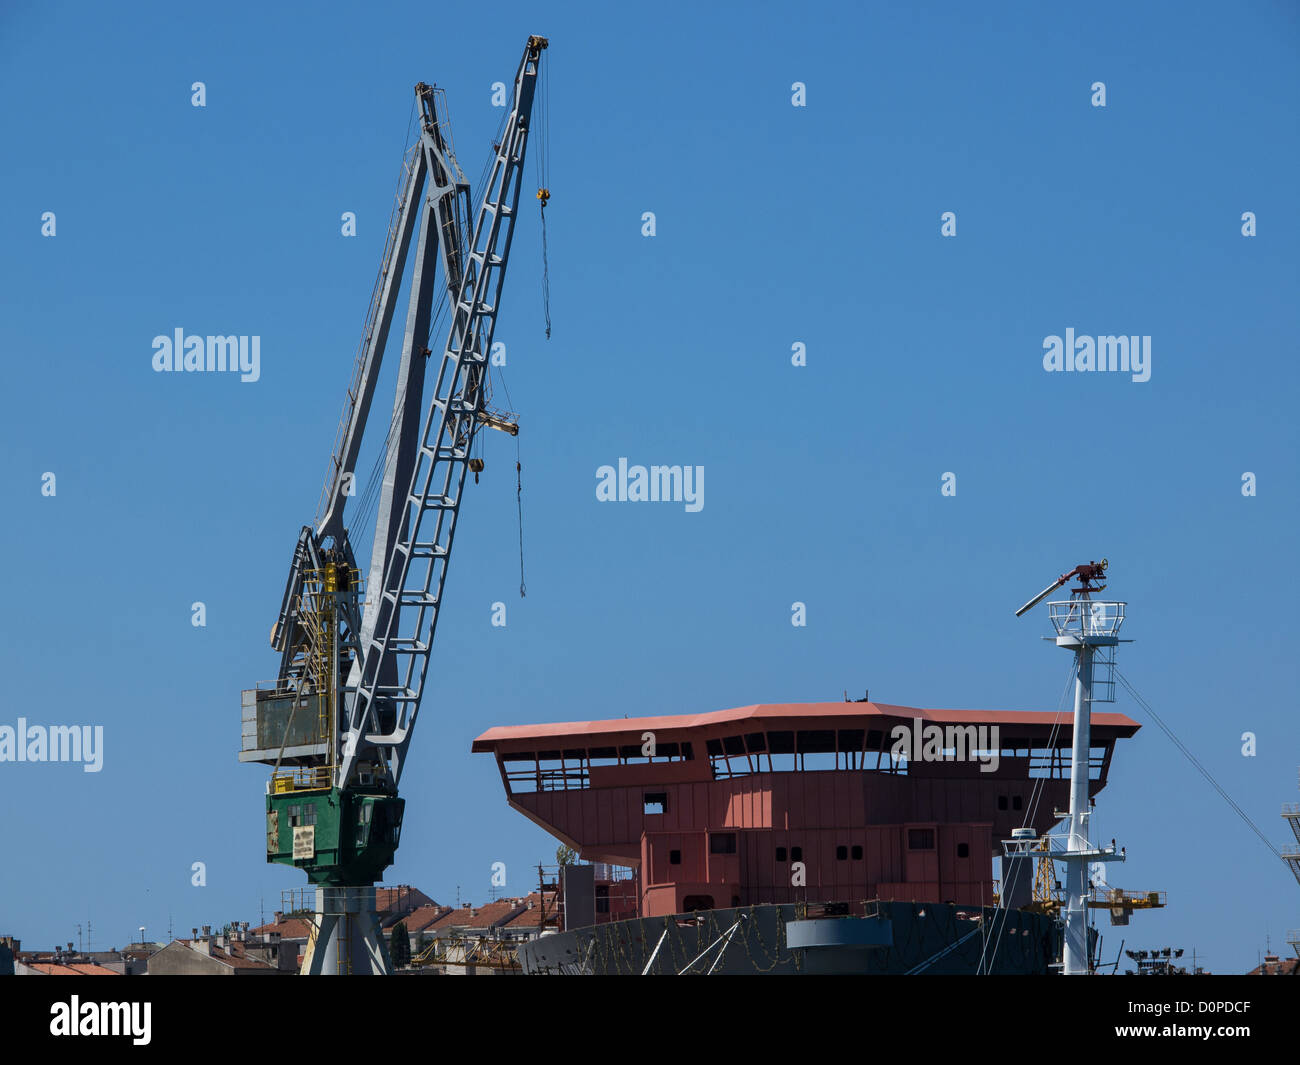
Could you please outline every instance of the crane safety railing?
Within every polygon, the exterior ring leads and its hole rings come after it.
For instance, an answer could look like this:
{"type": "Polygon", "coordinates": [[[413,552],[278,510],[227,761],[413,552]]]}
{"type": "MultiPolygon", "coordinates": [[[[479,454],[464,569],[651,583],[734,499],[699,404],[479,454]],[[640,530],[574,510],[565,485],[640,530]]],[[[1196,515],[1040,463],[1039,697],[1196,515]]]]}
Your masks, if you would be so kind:
{"type": "Polygon", "coordinates": [[[325,765],[319,766],[301,766],[286,770],[282,769],[273,774],[270,789],[272,794],[283,794],[301,791],[316,791],[330,789],[332,782],[332,767],[325,765]]]}

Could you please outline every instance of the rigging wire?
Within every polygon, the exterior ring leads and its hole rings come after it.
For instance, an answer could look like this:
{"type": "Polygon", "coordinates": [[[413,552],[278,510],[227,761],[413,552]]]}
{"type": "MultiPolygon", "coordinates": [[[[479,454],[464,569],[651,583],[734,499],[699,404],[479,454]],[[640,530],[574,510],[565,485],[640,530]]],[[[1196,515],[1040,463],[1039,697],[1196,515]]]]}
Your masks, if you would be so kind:
{"type": "Polygon", "coordinates": [[[1138,703],[1185,757],[1221,796],[1232,809],[1259,838],[1277,859],[1282,860],[1283,855],[1242,808],[1233,800],[1212,775],[1173,731],[1156,713],[1150,705],[1136,690],[1128,679],[1115,667],[1115,675],[1129,695],[1138,703]]]}
{"type": "MultiPolygon", "coordinates": [[[[516,488],[520,559],[520,598],[526,597],[526,586],[524,576],[524,552],[523,545],[522,512],[521,454],[519,437],[516,433],[515,437],[516,451],[516,488]]],[[[498,370],[498,377],[506,396],[507,405],[511,411],[516,410],[505,379],[504,370],[498,370]]]]}
{"type": "Polygon", "coordinates": [[[537,197],[540,203],[542,257],[543,261],[542,280],[542,291],[545,320],[545,336],[549,341],[552,331],[550,308],[550,294],[546,208],[550,196],[548,144],[549,138],[549,77],[550,63],[544,66],[539,86],[538,101],[541,119],[536,158],[538,188],[537,197]]]}
{"type": "Polygon", "coordinates": [[[552,328],[549,305],[550,295],[547,233],[546,220],[546,199],[541,200],[541,238],[543,263],[542,278],[542,290],[545,320],[545,336],[549,340],[551,336],[552,328]]]}
{"type": "MultiPolygon", "coordinates": [[[[995,913],[993,921],[994,927],[989,938],[985,939],[976,973],[990,974],[1001,944],[1010,912],[1002,906],[1001,921],[995,913]],[[986,954],[991,944],[992,955],[986,954]]],[[[1067,699],[1075,678],[1075,666],[1071,663],[1066,682],[1061,694],[1046,750],[1054,750],[1059,735],[1067,699]]],[[[1021,827],[1029,827],[1034,818],[1045,787],[1047,775],[1036,778],[1021,827]]],[[[1003,893],[1006,894],[1006,860],[1004,854],[1002,871],[1003,893]]],[[[1029,755],[1032,763],[1032,747],[1029,755]]]]}
{"type": "Polygon", "coordinates": [[[526,588],[524,576],[524,562],[522,516],[522,494],[520,446],[518,436],[515,437],[516,449],[517,497],[518,527],[519,531],[520,577],[520,598],[526,597],[526,588]]]}
{"type": "MultiPolygon", "coordinates": [[[[1120,670],[1115,666],[1114,673],[1122,687],[1168,737],[1178,750],[1218,793],[1230,807],[1255,834],[1278,860],[1283,860],[1282,853],[1246,812],[1231,797],[1193,753],[1155,711],[1120,670]]],[[[994,944],[994,953],[989,962],[989,968],[996,957],[997,947],[1001,939],[1001,929],[999,929],[994,944]]],[[[1026,825],[1032,817],[1032,812],[1026,816],[1026,825]]],[[[984,968],[983,957],[979,967],[984,968]]],[[[1056,731],[1054,726],[1053,737],[1056,731]]]]}
{"type": "MultiPolygon", "coordinates": [[[[360,531],[361,536],[352,543],[359,559],[364,553],[362,548],[373,547],[369,542],[381,495],[387,456],[401,425],[402,411],[394,405],[384,443],[378,450],[360,495],[357,499],[349,526],[360,531]]],[[[477,184],[471,186],[471,203],[480,202],[493,191],[488,187],[505,134],[510,111],[506,109],[500,118],[492,145],[492,151],[480,172],[477,184]],[[476,188],[482,195],[475,195],[476,188]]],[[[423,345],[429,349],[429,340],[449,327],[447,322],[450,300],[445,285],[440,288],[437,304],[423,345]]],[[[518,440],[516,436],[517,509],[519,521],[520,561],[521,574],[520,593],[524,597],[526,590],[523,565],[521,460],[518,440]]],[[[408,119],[406,145],[410,145],[416,103],[413,99],[408,119]]],[[[476,234],[467,231],[462,238],[468,252],[476,234]]],[[[490,369],[485,385],[491,393],[490,369]]],[[[542,158],[545,153],[545,136],[543,132],[542,158]]],[[[505,390],[509,402],[509,390],[505,390]]],[[[466,219],[467,226],[473,223],[466,219]]]]}

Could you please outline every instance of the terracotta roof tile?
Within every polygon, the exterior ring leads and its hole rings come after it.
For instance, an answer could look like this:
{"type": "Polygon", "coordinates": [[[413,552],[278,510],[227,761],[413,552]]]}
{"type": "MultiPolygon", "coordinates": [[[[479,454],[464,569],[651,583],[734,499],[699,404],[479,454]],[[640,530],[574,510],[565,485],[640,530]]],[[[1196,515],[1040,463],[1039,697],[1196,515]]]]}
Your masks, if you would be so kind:
{"type": "Polygon", "coordinates": [[[414,933],[427,930],[434,926],[439,919],[455,911],[451,908],[431,904],[419,907],[404,918],[408,933],[414,933]]]}
{"type": "Polygon", "coordinates": [[[555,893],[547,891],[544,901],[539,893],[533,892],[520,902],[527,907],[504,923],[504,927],[515,929],[537,927],[541,926],[544,919],[546,927],[558,924],[558,913],[555,893]]]}
{"type": "Polygon", "coordinates": [[[94,963],[64,963],[45,961],[31,961],[24,963],[27,967],[46,975],[122,975],[111,969],[94,963]]]}
{"type": "Polygon", "coordinates": [[[501,899],[471,911],[471,915],[468,919],[458,923],[471,928],[490,928],[504,923],[521,911],[523,903],[517,899],[501,899]]]}
{"type": "Polygon", "coordinates": [[[278,922],[267,924],[250,930],[250,934],[264,935],[272,933],[279,933],[282,939],[308,939],[312,922],[304,918],[294,917],[292,918],[285,918],[278,922]]]}
{"type": "Polygon", "coordinates": [[[406,885],[401,885],[391,888],[377,888],[375,893],[376,899],[376,909],[380,914],[397,912],[408,913],[419,907],[437,904],[420,890],[406,885]]]}
{"type": "Polygon", "coordinates": [[[441,931],[464,923],[472,912],[470,908],[466,907],[457,908],[449,907],[439,916],[425,927],[422,931],[441,931]]]}

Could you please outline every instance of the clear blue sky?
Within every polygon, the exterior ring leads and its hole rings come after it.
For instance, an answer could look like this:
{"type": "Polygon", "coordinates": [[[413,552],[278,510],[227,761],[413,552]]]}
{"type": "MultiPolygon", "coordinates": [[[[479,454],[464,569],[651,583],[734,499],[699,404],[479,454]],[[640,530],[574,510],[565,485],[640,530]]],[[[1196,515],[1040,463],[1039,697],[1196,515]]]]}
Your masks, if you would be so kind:
{"type": "MultiPolygon", "coordinates": [[[[1279,804],[1298,800],[1297,668],[1297,12],[1295,4],[663,4],[635,10],[614,5],[132,5],[8,3],[0,14],[0,337],[3,348],[3,723],[102,724],[105,768],[0,764],[5,860],[0,863],[0,930],[47,948],[92,919],[97,946],[121,945],[134,932],[256,918],[303,878],[262,861],[265,767],[237,764],[240,690],[276,673],[267,640],[297,530],[314,512],[375,273],[417,80],[446,87],[458,154],[476,178],[499,120],[490,85],[512,76],[527,33],[549,35],[552,340],[544,341],[536,204],[522,210],[499,325],[513,405],[521,412],[527,599],[519,600],[512,444],[489,440],[487,473],[464,505],[426,700],[403,785],[408,817],[391,883],[414,883],[441,901],[486,898],[493,861],[508,863],[508,892],[523,894],[556,843],[506,806],[494,763],[468,747],[490,725],[695,711],[860,694],[914,706],[1054,709],[1070,662],[1012,609],[1064,568],[1105,553],[1130,614],[1123,669],[1277,845],[1287,838],[1279,804]],[[152,338],[175,330],[261,336],[260,381],[152,372],[152,338]],[[595,470],[618,460],[705,466],[705,508],[597,503],[595,470]],[[1044,372],[1043,340],[1065,332],[1151,336],[1152,379],[1044,372]],[[357,212],[358,236],[340,236],[341,212],[357,212]],[[207,887],[191,887],[191,862],[207,862],[207,887]],[[792,602],[807,603],[808,627],[790,626],[792,602]],[[942,212],[957,213],[957,237],[940,237],[942,212]],[[496,600],[509,604],[505,629],[489,625],[496,600]],[[191,602],[206,603],[207,627],[191,626],[191,602]],[[1242,732],[1257,733],[1258,755],[1241,756],[1242,732]],[[206,108],[191,107],[192,82],[206,83],[206,108]],[[1106,83],[1107,107],[1090,106],[1094,81],[1106,83]],[[792,83],[807,84],[807,107],[791,106],[792,83]],[[807,344],[807,367],[791,366],[792,343],[807,344]],[[943,473],[957,474],[957,496],[940,496],[943,473]],[[57,496],[41,496],[42,473],[57,474],[57,496]],[[1258,236],[1241,236],[1244,211],[1256,213],[1258,236]]],[[[1118,752],[1095,830],[1128,846],[1117,884],[1168,891],[1169,910],[1133,919],[1129,944],[1195,947],[1215,971],[1242,971],[1300,921],[1298,885],[1151,724],[1118,752]]]]}

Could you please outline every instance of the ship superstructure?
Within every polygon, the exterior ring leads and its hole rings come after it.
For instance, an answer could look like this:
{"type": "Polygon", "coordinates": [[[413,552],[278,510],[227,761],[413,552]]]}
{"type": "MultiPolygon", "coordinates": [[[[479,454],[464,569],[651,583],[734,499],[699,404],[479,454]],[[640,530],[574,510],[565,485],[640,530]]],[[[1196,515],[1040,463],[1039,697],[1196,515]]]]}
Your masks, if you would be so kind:
{"type": "MultiPolygon", "coordinates": [[[[588,859],[636,869],[643,917],[759,903],[838,902],[860,911],[866,899],[994,904],[993,858],[1014,829],[1028,826],[1043,834],[1055,822],[1054,811],[1068,802],[1072,729],[1051,712],[935,710],[876,703],[760,704],[705,714],[494,728],[475,739],[472,750],[496,755],[510,805],[588,859]],[[912,736],[935,737],[928,757],[894,758],[904,732],[912,736]],[[997,761],[974,747],[981,726],[998,739],[997,761]],[[964,760],[956,757],[962,736],[971,739],[964,760]]],[[[1140,726],[1120,713],[1093,716],[1088,793],[1095,796],[1104,786],[1117,741],[1133,736],[1140,726]]]]}

